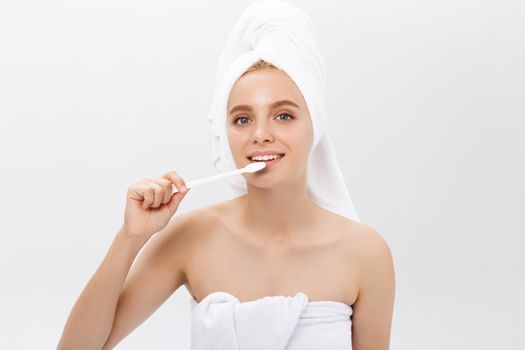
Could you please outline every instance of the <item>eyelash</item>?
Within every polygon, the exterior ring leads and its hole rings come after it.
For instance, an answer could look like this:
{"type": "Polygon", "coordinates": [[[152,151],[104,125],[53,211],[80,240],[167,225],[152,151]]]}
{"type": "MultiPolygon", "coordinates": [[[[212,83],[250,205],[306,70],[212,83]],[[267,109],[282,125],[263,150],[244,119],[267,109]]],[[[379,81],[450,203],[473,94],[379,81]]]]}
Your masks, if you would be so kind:
{"type": "MultiPolygon", "coordinates": [[[[237,124],[237,121],[240,119],[246,119],[248,118],[244,116],[240,116],[236,118],[235,118],[233,122],[234,124],[239,125],[247,125],[245,124],[237,124]]],[[[292,114],[286,113],[281,113],[276,117],[279,117],[283,115],[287,115],[291,118],[288,120],[284,120],[287,121],[288,121],[296,118],[291,115],[292,114]]]]}

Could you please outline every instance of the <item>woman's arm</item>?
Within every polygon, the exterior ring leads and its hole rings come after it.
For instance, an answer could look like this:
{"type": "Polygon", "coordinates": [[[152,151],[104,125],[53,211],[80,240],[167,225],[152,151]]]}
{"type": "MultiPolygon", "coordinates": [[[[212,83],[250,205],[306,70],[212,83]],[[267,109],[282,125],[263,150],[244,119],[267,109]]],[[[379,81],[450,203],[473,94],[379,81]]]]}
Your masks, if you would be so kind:
{"type": "Polygon", "coordinates": [[[195,215],[191,212],[187,212],[172,219],[163,230],[159,231],[148,243],[137,258],[122,288],[118,302],[112,329],[101,350],[107,350],[112,349],[122,340],[141,324],[171,296],[185,282],[185,267],[188,233],[191,237],[190,219],[195,215]]]}
{"type": "Polygon", "coordinates": [[[184,265],[186,253],[186,237],[191,236],[191,223],[196,215],[191,211],[172,218],[164,228],[149,239],[146,244],[130,242],[123,233],[119,231],[106,257],[78,299],[67,322],[57,350],[82,349],[104,350],[111,349],[142,323],[180,287],[185,281],[184,265]],[[144,249],[138,254],[143,245],[144,249]]]}
{"type": "Polygon", "coordinates": [[[104,259],[79,296],[67,320],[57,349],[100,349],[106,340],[111,331],[114,319],[115,311],[121,288],[134,260],[144,243],[128,237],[121,228],[116,235],[104,259]]]}
{"type": "Polygon", "coordinates": [[[393,261],[390,249],[385,241],[377,232],[369,228],[366,233],[366,239],[363,240],[364,244],[361,250],[360,264],[361,268],[358,298],[353,305],[352,328],[352,349],[357,350],[389,350],[391,327],[395,294],[395,277],[393,261]]]}

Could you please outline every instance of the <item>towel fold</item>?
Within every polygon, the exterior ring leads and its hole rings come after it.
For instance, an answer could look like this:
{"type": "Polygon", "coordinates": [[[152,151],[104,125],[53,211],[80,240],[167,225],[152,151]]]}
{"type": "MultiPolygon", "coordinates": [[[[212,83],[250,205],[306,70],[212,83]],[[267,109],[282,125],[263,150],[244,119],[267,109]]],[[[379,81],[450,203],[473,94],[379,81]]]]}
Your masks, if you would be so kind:
{"type": "Polygon", "coordinates": [[[348,350],[352,348],[351,337],[351,323],[352,307],[344,303],[332,301],[308,301],[306,294],[299,292],[292,297],[288,296],[269,296],[249,302],[241,302],[234,296],[228,293],[220,291],[211,294],[198,303],[191,297],[192,316],[191,343],[191,350],[322,350],[348,350]]]}

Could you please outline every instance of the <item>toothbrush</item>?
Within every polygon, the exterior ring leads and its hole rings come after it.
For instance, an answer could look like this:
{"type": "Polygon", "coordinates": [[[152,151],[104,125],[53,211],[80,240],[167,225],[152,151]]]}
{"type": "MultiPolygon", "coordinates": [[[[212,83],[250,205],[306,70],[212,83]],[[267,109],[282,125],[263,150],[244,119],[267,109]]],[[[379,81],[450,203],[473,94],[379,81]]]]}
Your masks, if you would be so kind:
{"type": "MultiPolygon", "coordinates": [[[[244,173],[252,173],[262,169],[267,166],[265,162],[255,162],[249,164],[242,168],[231,171],[224,172],[219,174],[204,178],[186,182],[186,186],[188,189],[193,187],[207,183],[226,177],[244,173]]],[[[174,193],[178,192],[178,189],[173,184],[173,191],[174,193]]]]}

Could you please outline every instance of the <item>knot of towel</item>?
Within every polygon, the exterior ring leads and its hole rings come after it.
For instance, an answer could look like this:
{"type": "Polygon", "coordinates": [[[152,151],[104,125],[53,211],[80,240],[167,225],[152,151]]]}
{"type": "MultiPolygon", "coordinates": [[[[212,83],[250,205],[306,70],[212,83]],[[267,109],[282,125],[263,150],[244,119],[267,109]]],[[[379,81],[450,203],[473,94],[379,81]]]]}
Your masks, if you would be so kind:
{"type": "Polygon", "coordinates": [[[247,302],[240,302],[234,295],[218,291],[210,294],[199,303],[190,298],[192,316],[191,329],[191,350],[261,350],[265,349],[280,350],[319,350],[323,349],[338,350],[347,350],[352,348],[351,333],[352,321],[350,317],[353,313],[353,309],[349,305],[339,302],[325,301],[309,302],[306,294],[299,292],[292,296],[269,296],[247,302]]]}

